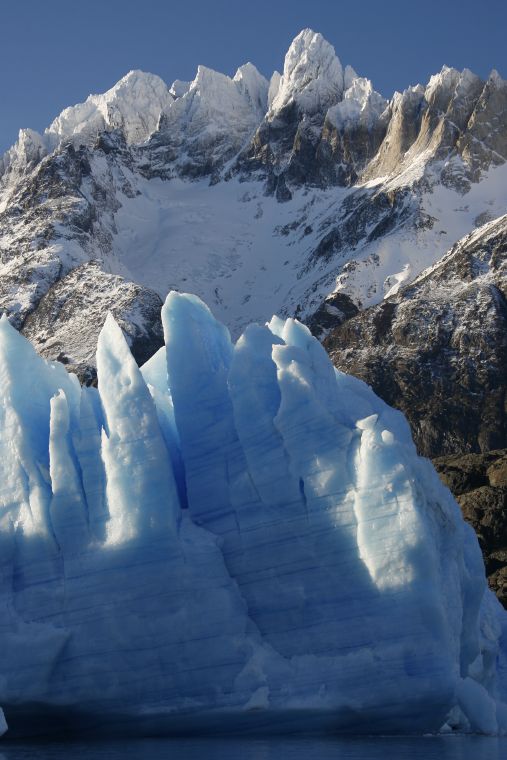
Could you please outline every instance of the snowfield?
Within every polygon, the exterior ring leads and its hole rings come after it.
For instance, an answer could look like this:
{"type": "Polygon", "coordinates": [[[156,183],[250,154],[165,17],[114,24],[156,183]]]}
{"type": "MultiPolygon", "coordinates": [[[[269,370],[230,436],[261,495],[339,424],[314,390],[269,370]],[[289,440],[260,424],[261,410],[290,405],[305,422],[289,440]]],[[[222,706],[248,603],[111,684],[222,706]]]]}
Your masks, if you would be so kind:
{"type": "Polygon", "coordinates": [[[312,255],[323,235],[344,215],[343,202],[362,190],[357,188],[303,189],[295,193],[291,202],[282,204],[264,195],[261,183],[229,181],[211,186],[205,181],[189,183],[175,178],[169,182],[158,179],[134,181],[138,193],[132,198],[120,197],[121,206],[114,216],[113,271],[155,290],[163,300],[171,289],[185,290],[189,287],[209,304],[235,337],[252,321],[267,321],[273,313],[309,317],[329,293],[343,292],[364,308],[379,302],[438,261],[454,243],[475,229],[477,220],[489,221],[503,214],[506,206],[507,168],[506,164],[489,170],[479,184],[473,185],[466,196],[439,184],[423,197],[422,212],[433,224],[418,231],[400,226],[384,237],[370,241],[367,235],[354,246],[327,261],[312,255]]]}

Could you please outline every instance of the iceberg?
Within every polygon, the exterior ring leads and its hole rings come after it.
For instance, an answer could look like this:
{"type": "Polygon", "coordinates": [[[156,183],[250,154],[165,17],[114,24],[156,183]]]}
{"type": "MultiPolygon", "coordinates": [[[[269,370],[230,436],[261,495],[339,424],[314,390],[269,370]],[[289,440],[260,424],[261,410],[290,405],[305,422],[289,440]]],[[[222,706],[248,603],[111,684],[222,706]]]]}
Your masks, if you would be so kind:
{"type": "Polygon", "coordinates": [[[4,612],[0,625],[0,700],[12,737],[64,732],[159,733],[316,730],[360,733],[466,731],[497,735],[507,732],[507,615],[487,587],[478,541],[428,460],[418,457],[403,415],[385,405],[363,382],[335,370],[319,342],[297,320],[273,318],[268,325],[250,325],[236,343],[198,297],[171,291],[162,310],[165,344],[141,369],[134,361],[122,332],[109,314],[97,346],[98,388],[83,388],[60,364],[44,361],[3,316],[0,322],[0,597],[4,612]]]}

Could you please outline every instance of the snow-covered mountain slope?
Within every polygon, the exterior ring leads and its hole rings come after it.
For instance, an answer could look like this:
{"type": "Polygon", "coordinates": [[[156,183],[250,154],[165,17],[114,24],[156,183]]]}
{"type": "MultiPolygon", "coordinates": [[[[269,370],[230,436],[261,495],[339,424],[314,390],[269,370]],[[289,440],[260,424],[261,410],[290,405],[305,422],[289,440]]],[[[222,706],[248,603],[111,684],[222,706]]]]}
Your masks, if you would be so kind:
{"type": "MultiPolygon", "coordinates": [[[[0,159],[0,307],[48,358],[60,355],[84,378],[94,375],[93,352],[107,309],[118,309],[117,286],[112,286],[109,301],[105,283],[123,276],[125,292],[135,287],[137,308],[129,332],[137,356],[144,356],[157,345],[152,338],[162,328],[153,322],[153,306],[173,288],[193,291],[208,301],[236,336],[249,321],[266,321],[273,313],[305,319],[320,336],[341,318],[378,302],[437,261],[455,242],[479,225],[505,213],[507,196],[507,85],[495,71],[485,83],[470,72],[445,68],[425,86],[418,85],[386,101],[367,80],[339,61],[331,45],[315,32],[303,30],[289,47],[282,74],[274,73],[269,82],[250,63],[240,67],[232,79],[200,65],[192,83],[175,81],[170,88],[154,75],[132,72],[109,91],[64,111],[42,135],[23,129],[17,144],[0,159]],[[57,316],[67,282],[78,292],[67,304],[64,321],[57,316]],[[85,266],[87,274],[79,297],[79,267],[85,266]],[[50,335],[59,319],[57,339],[52,345],[50,335]],[[98,299],[88,297],[95,290],[103,295],[98,299]]],[[[131,316],[115,312],[125,328],[131,316]]]]}
{"type": "Polygon", "coordinates": [[[465,451],[486,451],[504,446],[507,433],[507,214],[474,231],[456,244],[447,255],[408,285],[379,304],[358,314],[330,332],[324,343],[337,367],[363,378],[388,403],[401,409],[409,420],[418,450],[428,456],[465,451]]]}
{"type": "Polygon", "coordinates": [[[134,732],[321,730],[378,733],[464,730],[489,734],[507,732],[506,613],[487,587],[477,539],[429,462],[418,457],[403,415],[389,408],[362,381],[335,371],[320,343],[298,321],[273,319],[269,326],[251,325],[234,345],[227,331],[197,297],[172,292],[162,310],[165,344],[140,371],[114,318],[108,316],[97,346],[98,389],[82,387],[60,364],[45,362],[4,317],[0,322],[1,457],[0,524],[2,626],[0,668],[0,699],[13,737],[79,730],[134,732]]]}

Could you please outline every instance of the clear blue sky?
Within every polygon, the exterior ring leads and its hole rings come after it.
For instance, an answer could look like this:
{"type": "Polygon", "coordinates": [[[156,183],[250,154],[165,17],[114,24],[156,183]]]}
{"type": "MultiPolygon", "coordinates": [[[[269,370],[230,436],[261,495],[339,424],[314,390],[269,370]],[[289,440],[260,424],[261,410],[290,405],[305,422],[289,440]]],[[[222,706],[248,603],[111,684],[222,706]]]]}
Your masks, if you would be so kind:
{"type": "Polygon", "coordinates": [[[107,90],[130,69],[138,68],[158,74],[166,81],[192,78],[199,62],[229,74],[249,59],[267,76],[283,66],[283,57],[292,38],[305,26],[321,32],[334,46],[343,64],[350,63],[361,74],[369,77],[381,93],[389,97],[393,91],[426,80],[444,64],[470,68],[483,77],[494,67],[507,79],[507,0],[421,0],[249,0],[179,0],[80,0],[0,0],[0,154],[15,140],[20,126],[43,130],[63,108],[85,99],[89,93],[107,90]]]}

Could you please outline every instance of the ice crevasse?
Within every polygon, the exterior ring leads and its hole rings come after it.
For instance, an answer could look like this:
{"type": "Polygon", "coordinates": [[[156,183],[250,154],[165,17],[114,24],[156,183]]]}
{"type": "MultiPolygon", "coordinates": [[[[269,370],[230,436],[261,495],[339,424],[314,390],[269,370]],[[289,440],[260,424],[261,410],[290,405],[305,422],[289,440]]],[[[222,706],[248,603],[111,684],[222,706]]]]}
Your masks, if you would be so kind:
{"type": "Polygon", "coordinates": [[[234,346],[227,331],[196,296],[171,292],[162,310],[166,346],[139,370],[117,323],[109,316],[100,335],[97,352],[98,388],[85,388],[58,363],[45,362],[4,317],[0,323],[0,599],[0,699],[12,736],[78,730],[137,732],[316,730],[362,732],[464,730],[493,734],[507,732],[506,614],[487,587],[477,539],[428,461],[417,456],[404,416],[385,405],[363,382],[336,371],[318,341],[298,321],[274,319],[266,326],[250,325],[234,346]]]}

